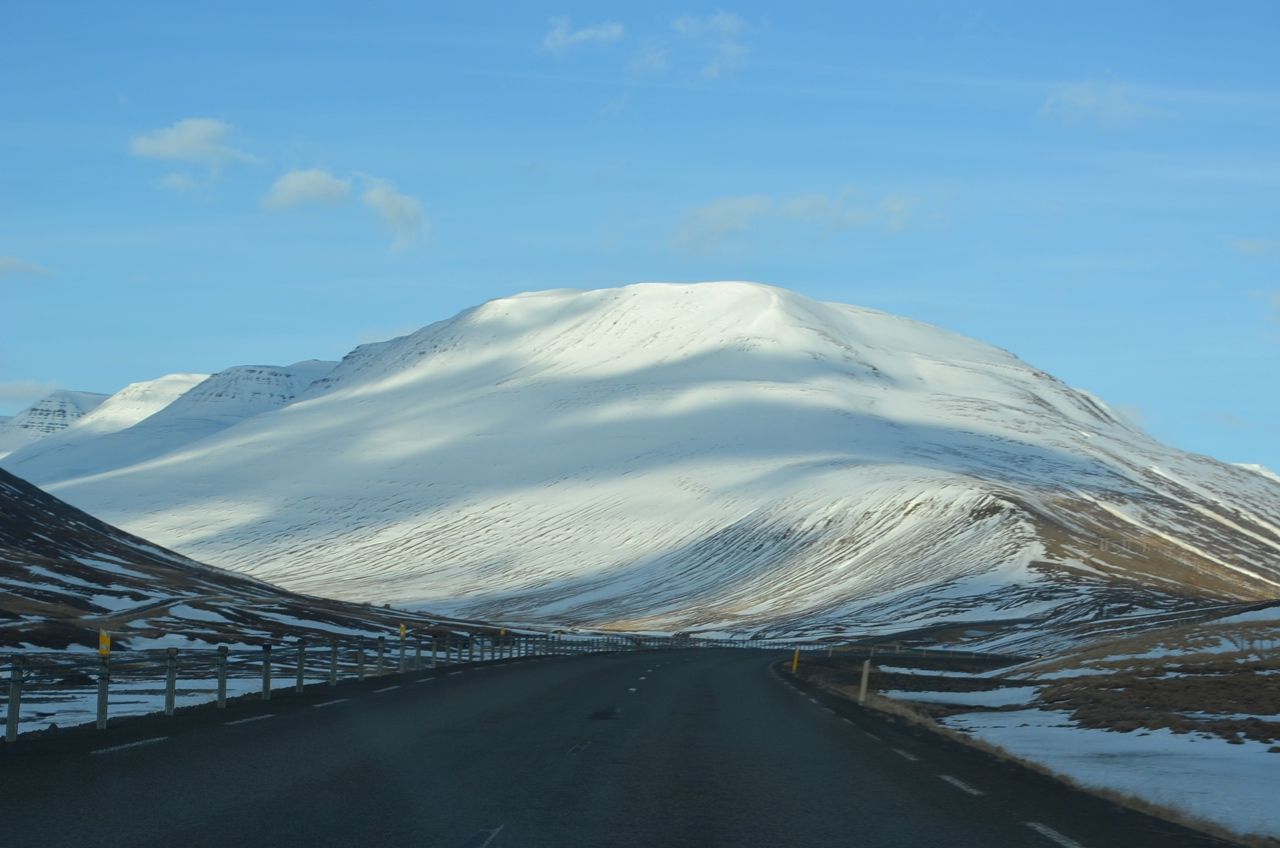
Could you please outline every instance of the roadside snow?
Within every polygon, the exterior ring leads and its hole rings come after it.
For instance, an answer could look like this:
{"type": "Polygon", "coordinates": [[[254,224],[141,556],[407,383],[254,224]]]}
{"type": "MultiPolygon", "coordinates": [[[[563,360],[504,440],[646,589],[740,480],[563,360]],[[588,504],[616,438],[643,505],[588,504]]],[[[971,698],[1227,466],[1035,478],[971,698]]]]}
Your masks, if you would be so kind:
{"type": "Polygon", "coordinates": [[[917,701],[935,703],[997,707],[1027,704],[1035,696],[1038,686],[1023,686],[982,691],[964,692],[934,691],[921,692],[897,690],[883,691],[883,695],[896,700],[917,701]]]}
{"type": "Polygon", "coordinates": [[[979,678],[980,674],[968,672],[941,670],[935,670],[886,665],[876,666],[876,670],[888,673],[934,677],[979,678]]]}
{"type": "Polygon", "coordinates": [[[1032,709],[1010,712],[982,712],[946,717],[941,723],[1001,747],[1016,756],[1045,765],[1056,772],[1089,787],[1109,789],[1173,808],[1241,833],[1280,836],[1280,806],[1275,803],[1280,784],[1280,755],[1268,753],[1268,744],[1248,741],[1238,745],[1196,734],[1176,734],[1166,729],[1126,733],[1076,727],[1065,712],[1032,709]]]}

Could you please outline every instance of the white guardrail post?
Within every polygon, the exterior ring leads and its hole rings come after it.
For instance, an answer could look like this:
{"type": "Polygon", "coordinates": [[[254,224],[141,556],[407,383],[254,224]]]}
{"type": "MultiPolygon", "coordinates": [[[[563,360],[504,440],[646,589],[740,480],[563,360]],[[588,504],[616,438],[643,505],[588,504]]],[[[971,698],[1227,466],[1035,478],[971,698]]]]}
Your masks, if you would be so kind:
{"type": "Polygon", "coordinates": [[[216,709],[225,709],[227,698],[227,674],[228,654],[229,648],[225,645],[218,646],[217,673],[217,692],[216,709]]]}
{"type": "Polygon", "coordinates": [[[5,739],[8,744],[17,740],[20,713],[23,676],[24,659],[21,654],[15,654],[12,658],[10,677],[9,697],[7,709],[5,739]]]}
{"type": "Polygon", "coordinates": [[[165,716],[173,716],[175,711],[176,691],[177,648],[171,647],[166,650],[166,678],[164,712],[165,716]]]}
{"type": "Polygon", "coordinates": [[[261,697],[263,701],[269,701],[271,697],[271,679],[272,675],[271,658],[272,647],[269,643],[263,645],[261,697]]]}
{"type": "Polygon", "coordinates": [[[305,640],[300,638],[297,642],[296,671],[295,684],[295,692],[299,694],[304,693],[305,683],[305,640]]]}

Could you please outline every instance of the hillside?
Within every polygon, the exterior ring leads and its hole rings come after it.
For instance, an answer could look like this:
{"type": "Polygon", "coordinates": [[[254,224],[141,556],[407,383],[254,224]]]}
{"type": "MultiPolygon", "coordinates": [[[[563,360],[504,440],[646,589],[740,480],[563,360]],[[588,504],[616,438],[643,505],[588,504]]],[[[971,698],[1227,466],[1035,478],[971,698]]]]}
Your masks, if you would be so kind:
{"type": "Polygon", "coordinates": [[[5,467],[28,479],[95,473],[138,463],[211,435],[248,418],[284,406],[333,368],[334,362],[307,361],[288,366],[236,366],[211,376],[178,374],[126,387],[65,431],[30,444],[5,458],[5,467]]]}
{"type": "Polygon", "coordinates": [[[997,348],[902,318],[753,284],[717,283],[534,293],[490,302],[396,340],[362,346],[293,400],[208,431],[197,428],[150,436],[169,410],[79,451],[75,464],[49,458],[14,468],[79,506],[196,558],[310,593],[447,610],[471,616],[644,629],[818,634],[948,627],[944,638],[1044,638],[1047,631],[1093,621],[1280,595],[1280,483],[1253,471],[1167,448],[1113,415],[1104,404],[997,348]]]}
{"type": "Polygon", "coordinates": [[[0,459],[25,446],[66,429],[93,411],[107,399],[106,395],[96,393],[59,390],[46,396],[18,414],[0,422],[0,459]]]}
{"type": "Polygon", "coordinates": [[[124,532],[66,504],[5,471],[0,471],[0,646],[24,648],[78,648],[86,653],[96,645],[99,627],[111,631],[117,648],[143,648],[161,644],[252,644],[263,638],[390,635],[403,620],[425,633],[443,624],[439,619],[297,595],[244,576],[209,567],[124,532]]]}

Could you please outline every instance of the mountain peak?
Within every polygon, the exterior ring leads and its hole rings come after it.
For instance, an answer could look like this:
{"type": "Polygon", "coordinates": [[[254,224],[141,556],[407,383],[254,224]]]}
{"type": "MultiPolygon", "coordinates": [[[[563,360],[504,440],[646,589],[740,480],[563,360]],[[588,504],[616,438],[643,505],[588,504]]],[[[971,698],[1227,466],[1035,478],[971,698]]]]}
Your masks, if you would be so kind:
{"type": "Polygon", "coordinates": [[[789,633],[933,625],[958,615],[989,620],[1097,616],[1118,603],[1152,611],[1208,599],[1264,597],[1280,588],[1280,485],[1260,474],[1169,449],[1118,420],[1103,403],[993,346],[884,312],[813,300],[773,286],[727,282],[536,292],[490,301],[400,338],[357,348],[295,400],[279,398],[219,426],[159,429],[169,415],[204,421],[229,390],[242,400],[266,375],[258,366],[224,371],[136,427],[104,439],[76,465],[52,463],[24,475],[129,530],[207,562],[242,570],[304,592],[408,604],[480,616],[659,629],[716,628],[789,633]]]}
{"type": "Polygon", "coordinates": [[[64,430],[102,404],[109,397],[103,394],[65,390],[55,390],[16,415],[0,424],[0,459],[23,446],[64,430]]]}

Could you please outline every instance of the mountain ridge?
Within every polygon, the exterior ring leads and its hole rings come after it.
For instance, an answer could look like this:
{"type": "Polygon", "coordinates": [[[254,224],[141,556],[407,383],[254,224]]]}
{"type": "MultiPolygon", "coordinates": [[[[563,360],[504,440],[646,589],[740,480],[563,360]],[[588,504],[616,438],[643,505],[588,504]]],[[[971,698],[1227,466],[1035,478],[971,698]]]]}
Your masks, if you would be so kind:
{"type": "Polygon", "coordinates": [[[35,478],[66,498],[179,550],[307,592],[415,605],[469,615],[644,629],[792,633],[942,624],[949,620],[1093,619],[1125,606],[1154,611],[1199,603],[1272,598],[1280,587],[1280,486],[1259,474],[1161,446],[1100,402],[998,348],[888,313],[810,300],[783,289],[744,282],[544,291],[490,301],[405,336],[357,348],[289,402],[131,465],[76,477],[49,469],[35,478]]]}

